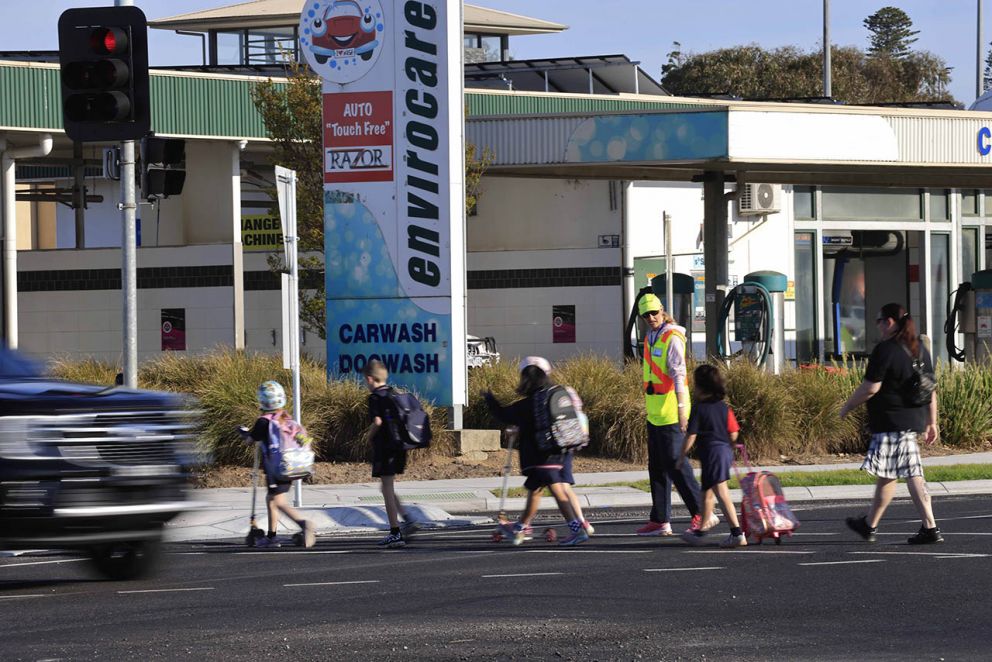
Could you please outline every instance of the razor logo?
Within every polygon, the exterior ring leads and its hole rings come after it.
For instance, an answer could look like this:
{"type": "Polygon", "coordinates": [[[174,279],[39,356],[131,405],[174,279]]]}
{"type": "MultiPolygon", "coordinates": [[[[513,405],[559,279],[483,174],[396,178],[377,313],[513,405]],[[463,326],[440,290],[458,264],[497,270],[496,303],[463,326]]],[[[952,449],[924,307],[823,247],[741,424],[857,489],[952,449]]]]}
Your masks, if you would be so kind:
{"type": "Polygon", "coordinates": [[[326,150],[326,172],[330,173],[339,172],[368,171],[387,171],[392,169],[392,146],[373,146],[371,147],[360,147],[334,148],[326,150]]]}

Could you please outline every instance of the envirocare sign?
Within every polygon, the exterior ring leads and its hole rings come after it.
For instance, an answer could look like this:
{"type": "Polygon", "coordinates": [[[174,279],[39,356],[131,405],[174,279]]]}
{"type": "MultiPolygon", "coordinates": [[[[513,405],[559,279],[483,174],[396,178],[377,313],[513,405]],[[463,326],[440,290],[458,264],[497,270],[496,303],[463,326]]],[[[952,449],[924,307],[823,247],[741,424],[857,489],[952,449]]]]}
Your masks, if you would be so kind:
{"type": "Polygon", "coordinates": [[[301,52],[323,80],[324,190],[328,371],[333,376],[359,374],[371,358],[382,360],[390,371],[390,382],[413,390],[440,405],[465,404],[464,162],[461,51],[461,1],[449,0],[308,0],[303,7],[299,29],[301,52]]]}

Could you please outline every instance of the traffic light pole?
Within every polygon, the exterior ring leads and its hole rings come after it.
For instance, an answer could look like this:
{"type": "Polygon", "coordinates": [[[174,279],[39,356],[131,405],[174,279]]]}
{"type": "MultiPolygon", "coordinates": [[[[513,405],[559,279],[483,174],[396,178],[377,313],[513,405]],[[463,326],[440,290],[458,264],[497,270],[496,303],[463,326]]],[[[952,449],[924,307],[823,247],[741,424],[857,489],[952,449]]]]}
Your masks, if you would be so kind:
{"type": "MultiPolygon", "coordinates": [[[[136,248],[136,211],[135,142],[131,140],[121,141],[121,187],[122,201],[120,207],[122,214],[122,284],[123,306],[123,369],[124,385],[129,388],[137,388],[137,345],[136,248]]],[[[115,6],[133,6],[133,0],[115,0],[115,6]]]]}
{"type": "Polygon", "coordinates": [[[124,385],[129,388],[137,388],[137,337],[136,282],[136,228],[135,141],[121,141],[121,187],[122,201],[120,207],[122,214],[122,258],[123,332],[123,365],[124,385]]]}

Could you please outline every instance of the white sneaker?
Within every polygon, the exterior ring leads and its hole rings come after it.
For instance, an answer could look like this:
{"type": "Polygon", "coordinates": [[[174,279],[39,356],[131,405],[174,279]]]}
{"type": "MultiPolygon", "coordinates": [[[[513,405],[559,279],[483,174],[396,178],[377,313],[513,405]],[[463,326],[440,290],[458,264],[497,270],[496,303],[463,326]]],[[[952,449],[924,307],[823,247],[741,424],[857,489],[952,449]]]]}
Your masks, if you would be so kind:
{"type": "Polygon", "coordinates": [[[719,545],[722,548],[733,548],[747,546],[747,542],[746,538],[743,534],[737,535],[729,534],[727,538],[720,542],[719,545]]]}

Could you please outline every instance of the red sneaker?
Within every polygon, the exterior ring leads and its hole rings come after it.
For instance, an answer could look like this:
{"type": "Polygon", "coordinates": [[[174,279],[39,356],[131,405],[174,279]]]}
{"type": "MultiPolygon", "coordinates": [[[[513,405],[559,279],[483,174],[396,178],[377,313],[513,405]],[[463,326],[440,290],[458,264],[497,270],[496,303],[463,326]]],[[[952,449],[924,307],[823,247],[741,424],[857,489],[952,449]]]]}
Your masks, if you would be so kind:
{"type": "Polygon", "coordinates": [[[702,523],[701,514],[695,514],[692,518],[690,526],[687,530],[687,532],[693,532],[701,530],[706,531],[718,525],[719,523],[719,519],[714,513],[708,521],[707,520],[705,527],[702,523]]]}
{"type": "Polygon", "coordinates": [[[670,523],[659,523],[649,521],[648,523],[636,530],[636,534],[640,536],[672,536],[673,534],[670,523]]]}

